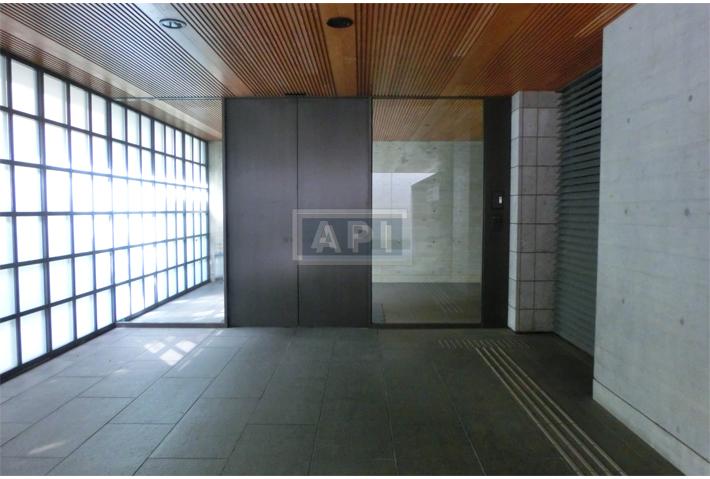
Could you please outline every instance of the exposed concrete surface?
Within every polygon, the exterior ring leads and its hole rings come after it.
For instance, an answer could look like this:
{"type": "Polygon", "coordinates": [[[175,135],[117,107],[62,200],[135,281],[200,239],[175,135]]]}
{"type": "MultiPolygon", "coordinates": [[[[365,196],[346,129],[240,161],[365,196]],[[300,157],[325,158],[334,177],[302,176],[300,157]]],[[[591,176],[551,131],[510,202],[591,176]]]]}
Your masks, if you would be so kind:
{"type": "Polygon", "coordinates": [[[710,181],[710,5],[636,5],[604,30],[603,96],[599,240],[594,397],[685,473],[710,475],[710,311],[709,307],[710,285],[709,185],[710,181]]]}

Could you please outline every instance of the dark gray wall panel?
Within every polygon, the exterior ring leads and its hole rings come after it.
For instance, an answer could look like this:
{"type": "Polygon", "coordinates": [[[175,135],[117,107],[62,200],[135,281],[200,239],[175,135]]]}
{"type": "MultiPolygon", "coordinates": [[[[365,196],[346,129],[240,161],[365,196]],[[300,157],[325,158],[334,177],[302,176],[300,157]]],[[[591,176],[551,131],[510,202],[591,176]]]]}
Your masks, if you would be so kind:
{"type": "Polygon", "coordinates": [[[297,264],[292,260],[291,239],[291,215],[297,204],[297,99],[227,99],[225,103],[224,161],[225,175],[225,191],[226,313],[230,326],[296,326],[298,321],[297,264]]]}
{"type": "MultiPolygon", "coordinates": [[[[300,209],[370,209],[371,160],[370,100],[362,98],[352,99],[303,98],[299,100],[298,117],[298,204],[300,209]]],[[[299,324],[309,326],[369,326],[371,311],[370,289],[371,285],[371,267],[362,265],[332,266],[300,265],[299,270],[299,324]]]]}
{"type": "Polygon", "coordinates": [[[594,352],[599,206],[599,184],[602,86],[601,81],[601,69],[596,69],[570,84],[562,91],[560,106],[560,160],[558,241],[555,314],[554,327],[558,334],[590,354],[594,352]]]}

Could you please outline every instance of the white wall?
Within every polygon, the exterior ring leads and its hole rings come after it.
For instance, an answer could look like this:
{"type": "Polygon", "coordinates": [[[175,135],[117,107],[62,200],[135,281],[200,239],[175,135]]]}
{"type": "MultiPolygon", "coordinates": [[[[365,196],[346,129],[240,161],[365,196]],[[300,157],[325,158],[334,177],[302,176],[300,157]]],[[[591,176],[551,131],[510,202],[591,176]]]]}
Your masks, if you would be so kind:
{"type": "Polygon", "coordinates": [[[709,232],[710,136],[710,5],[636,5],[604,30],[603,95],[599,243],[594,397],[685,473],[710,474],[710,309],[710,236],[709,232]]]}
{"type": "Polygon", "coordinates": [[[208,171],[209,193],[209,227],[210,261],[211,281],[223,279],[224,275],[224,264],[223,225],[224,221],[223,214],[223,170],[222,166],[223,160],[223,145],[221,141],[213,141],[208,144],[208,171]]]}

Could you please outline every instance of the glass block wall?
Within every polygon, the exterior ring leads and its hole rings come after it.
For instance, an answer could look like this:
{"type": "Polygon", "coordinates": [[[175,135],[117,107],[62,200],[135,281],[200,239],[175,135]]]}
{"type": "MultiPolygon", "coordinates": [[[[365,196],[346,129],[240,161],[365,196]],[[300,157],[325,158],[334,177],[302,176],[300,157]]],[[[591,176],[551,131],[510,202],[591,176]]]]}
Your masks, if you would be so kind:
{"type": "Polygon", "coordinates": [[[6,375],[14,370],[122,320],[129,320],[150,308],[209,280],[208,267],[206,142],[21,61],[0,55],[0,374],[6,375]]]}

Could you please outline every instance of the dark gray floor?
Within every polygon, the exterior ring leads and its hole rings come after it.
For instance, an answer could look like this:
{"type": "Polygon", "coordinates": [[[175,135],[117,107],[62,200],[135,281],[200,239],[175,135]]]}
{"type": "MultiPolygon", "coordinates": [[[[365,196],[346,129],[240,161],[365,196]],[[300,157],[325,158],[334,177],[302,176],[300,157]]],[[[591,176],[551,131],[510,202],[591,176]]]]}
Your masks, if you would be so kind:
{"type": "Polygon", "coordinates": [[[190,329],[118,328],[0,386],[0,472],[4,474],[120,475],[139,474],[270,474],[572,474],[572,468],[544,432],[556,421],[537,423],[513,395],[507,374],[487,360],[482,351],[495,351],[528,374],[588,437],[628,474],[677,474],[676,470],[591,400],[591,359],[553,335],[516,336],[505,330],[247,329],[190,329]]]}
{"type": "Polygon", "coordinates": [[[480,283],[372,283],[373,322],[392,324],[481,324],[481,292],[480,283]]]}

